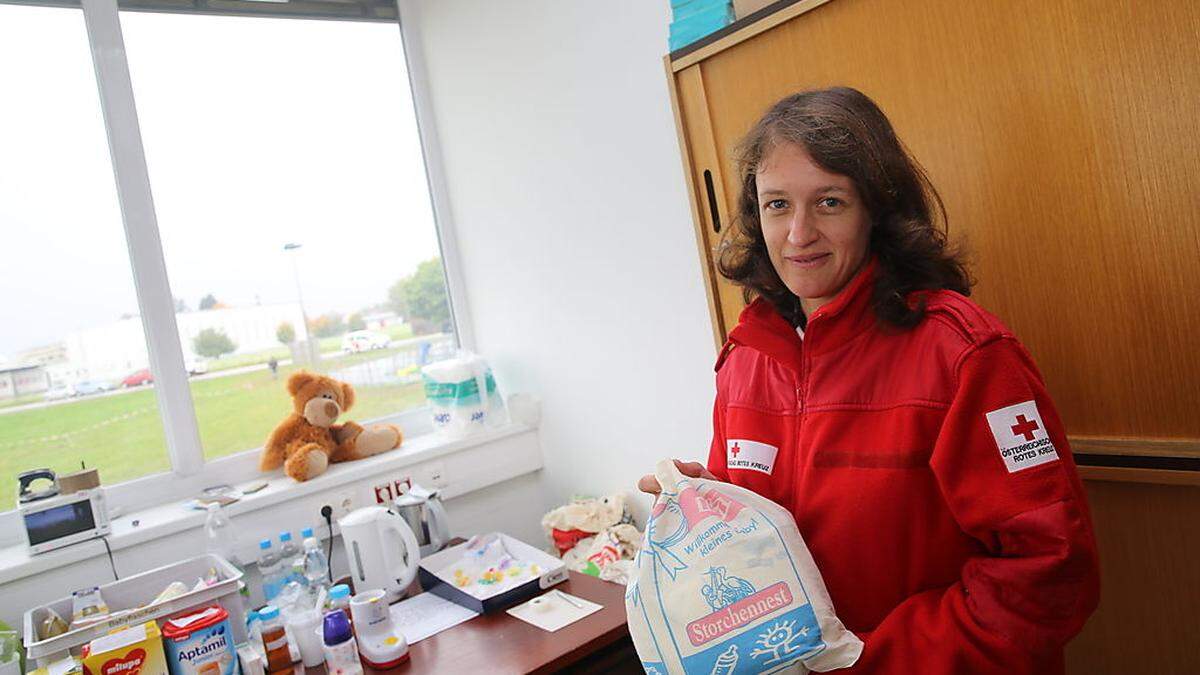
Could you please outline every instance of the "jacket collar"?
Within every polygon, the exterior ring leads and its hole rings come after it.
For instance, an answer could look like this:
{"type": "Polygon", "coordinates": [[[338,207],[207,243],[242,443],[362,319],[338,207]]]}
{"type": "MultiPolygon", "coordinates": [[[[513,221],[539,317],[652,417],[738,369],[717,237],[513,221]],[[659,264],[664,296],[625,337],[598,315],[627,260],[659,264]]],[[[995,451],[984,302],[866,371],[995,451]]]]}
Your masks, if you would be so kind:
{"type": "Polygon", "coordinates": [[[820,353],[839,346],[873,325],[876,320],[871,305],[871,298],[878,271],[878,262],[873,256],[846,286],[828,303],[817,310],[808,318],[803,342],[792,326],[764,298],[757,298],[741,312],[737,326],[730,333],[721,361],[733,344],[754,348],[801,373],[804,350],[810,355],[820,353]]]}

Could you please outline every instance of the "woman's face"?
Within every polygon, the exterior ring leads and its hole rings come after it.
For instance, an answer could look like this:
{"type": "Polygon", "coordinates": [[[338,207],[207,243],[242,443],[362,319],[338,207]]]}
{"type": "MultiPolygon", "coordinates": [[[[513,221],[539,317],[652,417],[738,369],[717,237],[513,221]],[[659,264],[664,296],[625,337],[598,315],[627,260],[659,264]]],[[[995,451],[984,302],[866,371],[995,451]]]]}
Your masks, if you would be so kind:
{"type": "Polygon", "coordinates": [[[870,219],[851,179],[843,175],[828,172],[814,162],[804,147],[797,144],[784,142],[778,144],[762,159],[756,175],[760,222],[772,264],[788,289],[799,298],[806,317],[830,300],[850,281],[866,260],[869,241],[870,219]]]}

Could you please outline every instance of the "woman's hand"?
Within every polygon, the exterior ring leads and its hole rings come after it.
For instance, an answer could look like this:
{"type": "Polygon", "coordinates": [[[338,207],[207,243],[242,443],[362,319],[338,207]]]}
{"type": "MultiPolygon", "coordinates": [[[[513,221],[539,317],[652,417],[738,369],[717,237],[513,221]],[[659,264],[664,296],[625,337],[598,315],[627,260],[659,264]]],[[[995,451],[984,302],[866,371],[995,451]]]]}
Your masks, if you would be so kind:
{"type": "MultiPolygon", "coordinates": [[[[683,475],[693,478],[699,478],[711,480],[719,480],[713,475],[703,465],[697,462],[685,462],[675,459],[674,462],[676,467],[683,475]]],[[[640,479],[638,483],[638,489],[652,495],[658,495],[660,491],[660,486],[656,477],[652,474],[647,474],[640,479]]]]}

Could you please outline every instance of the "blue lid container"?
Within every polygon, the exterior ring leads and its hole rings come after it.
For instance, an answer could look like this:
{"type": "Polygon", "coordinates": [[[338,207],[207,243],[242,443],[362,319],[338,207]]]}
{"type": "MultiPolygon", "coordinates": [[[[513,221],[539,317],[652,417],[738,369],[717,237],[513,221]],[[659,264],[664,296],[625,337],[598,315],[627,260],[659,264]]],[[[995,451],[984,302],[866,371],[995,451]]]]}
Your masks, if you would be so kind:
{"type": "Polygon", "coordinates": [[[325,645],[330,646],[341,644],[352,637],[349,619],[344,610],[338,609],[325,614],[323,622],[323,639],[325,645]]]}

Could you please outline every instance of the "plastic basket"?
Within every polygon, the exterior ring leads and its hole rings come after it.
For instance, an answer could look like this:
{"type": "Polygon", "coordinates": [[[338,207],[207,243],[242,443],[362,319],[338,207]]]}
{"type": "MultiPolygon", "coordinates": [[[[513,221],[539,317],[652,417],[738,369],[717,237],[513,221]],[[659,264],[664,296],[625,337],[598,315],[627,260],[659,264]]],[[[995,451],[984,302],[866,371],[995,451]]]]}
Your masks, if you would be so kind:
{"type": "Polygon", "coordinates": [[[218,554],[206,554],[134,575],[100,586],[100,591],[111,612],[140,607],[136,610],[44,640],[38,640],[36,628],[52,609],[69,622],[72,611],[72,600],[69,596],[24,612],[24,642],[29,660],[37,659],[39,666],[48,665],[50,661],[70,650],[76,650],[97,637],[104,635],[121,626],[171,618],[202,605],[219,604],[229,613],[235,645],[246,642],[245,611],[238,587],[243,573],[218,554]],[[146,606],[172,582],[179,581],[190,586],[198,579],[208,574],[209,570],[216,570],[218,582],[212,586],[191,591],[173,599],[151,606],[146,606]]]}

